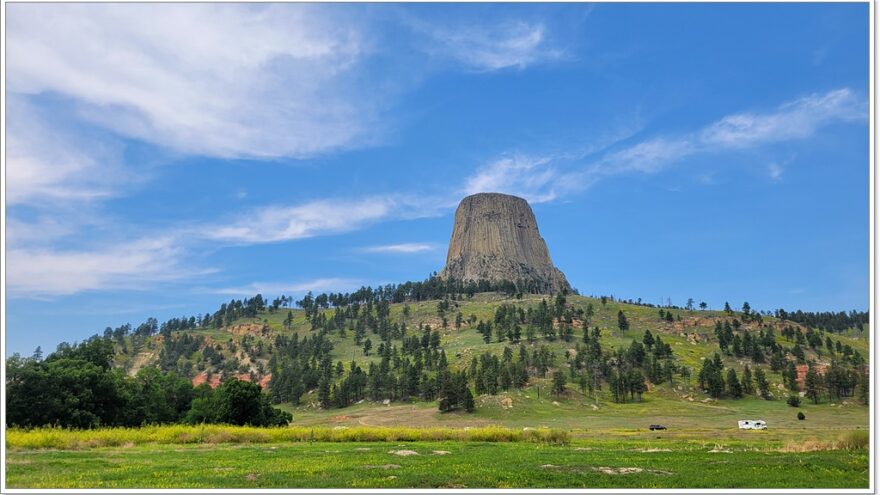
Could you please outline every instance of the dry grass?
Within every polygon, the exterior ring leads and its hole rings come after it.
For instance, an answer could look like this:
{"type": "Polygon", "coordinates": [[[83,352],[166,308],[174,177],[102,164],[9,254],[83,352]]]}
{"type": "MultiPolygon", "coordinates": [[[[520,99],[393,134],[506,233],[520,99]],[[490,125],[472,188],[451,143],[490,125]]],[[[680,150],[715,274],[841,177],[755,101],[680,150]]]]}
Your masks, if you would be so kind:
{"type": "Polygon", "coordinates": [[[841,434],[837,439],[829,440],[820,440],[811,438],[795,442],[789,442],[781,448],[776,450],[780,452],[810,452],[830,450],[850,450],[865,449],[869,447],[869,435],[867,431],[851,431],[841,434]]]}
{"type": "Polygon", "coordinates": [[[267,428],[221,425],[169,425],[165,426],[147,426],[139,428],[108,428],[89,430],[75,430],[56,428],[39,428],[30,430],[14,429],[7,430],[6,443],[8,448],[33,449],[56,449],[73,450],[99,447],[128,446],[147,444],[194,444],[307,442],[390,442],[413,441],[444,441],[448,440],[478,442],[530,442],[556,444],[567,444],[570,436],[566,430],[542,429],[522,431],[499,427],[490,427],[463,429],[447,428],[398,428],[358,427],[338,429],[326,427],[287,427],[267,428]]]}

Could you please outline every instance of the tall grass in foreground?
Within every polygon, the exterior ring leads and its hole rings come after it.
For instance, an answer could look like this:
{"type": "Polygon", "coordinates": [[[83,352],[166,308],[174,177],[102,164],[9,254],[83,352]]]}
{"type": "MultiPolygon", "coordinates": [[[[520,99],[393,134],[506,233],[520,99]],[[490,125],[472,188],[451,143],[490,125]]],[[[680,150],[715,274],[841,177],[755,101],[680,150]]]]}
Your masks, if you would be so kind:
{"type": "Polygon", "coordinates": [[[842,434],[835,440],[828,440],[822,441],[814,439],[799,440],[795,442],[789,442],[779,450],[783,452],[809,452],[825,450],[849,450],[866,449],[870,446],[869,431],[858,430],[860,431],[850,431],[842,434]]]}
{"type": "Polygon", "coordinates": [[[11,428],[6,431],[6,444],[8,448],[34,449],[77,449],[148,444],[199,444],[244,443],[320,442],[387,442],[410,441],[443,441],[447,440],[481,442],[530,442],[554,444],[569,444],[568,431],[553,429],[516,430],[500,427],[486,427],[463,429],[448,428],[362,427],[275,427],[269,428],[205,424],[201,425],[182,425],[148,426],[137,428],[106,428],[87,430],[76,430],[57,428],[39,428],[27,430],[11,428]]]}

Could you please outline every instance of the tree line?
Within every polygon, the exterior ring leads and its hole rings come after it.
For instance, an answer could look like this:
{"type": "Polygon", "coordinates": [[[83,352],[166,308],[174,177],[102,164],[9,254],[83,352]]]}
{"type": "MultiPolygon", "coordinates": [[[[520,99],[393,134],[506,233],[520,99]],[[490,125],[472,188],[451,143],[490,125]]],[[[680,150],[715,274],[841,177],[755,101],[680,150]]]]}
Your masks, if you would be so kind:
{"type": "Polygon", "coordinates": [[[290,415],[271,406],[268,396],[255,384],[231,379],[212,390],[206,383],[195,388],[188,379],[173,372],[165,373],[154,367],[145,368],[132,378],[121,370],[112,368],[114,353],[112,339],[94,337],[76,345],[63,345],[44,359],[39,355],[24,358],[16,353],[6,361],[6,425],[21,427],[56,426],[74,428],[92,428],[108,426],[134,427],[149,424],[180,423],[221,423],[262,426],[286,424],[292,419],[290,415]]]}

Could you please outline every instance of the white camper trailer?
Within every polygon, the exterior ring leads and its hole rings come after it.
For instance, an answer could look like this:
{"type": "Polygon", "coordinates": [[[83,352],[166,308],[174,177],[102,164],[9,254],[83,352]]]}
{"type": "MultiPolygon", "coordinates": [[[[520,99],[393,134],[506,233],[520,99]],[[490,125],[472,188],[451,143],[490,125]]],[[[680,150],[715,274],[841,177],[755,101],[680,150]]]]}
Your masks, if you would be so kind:
{"type": "Polygon", "coordinates": [[[767,428],[766,422],[762,420],[739,420],[738,423],[740,429],[751,429],[762,430],[767,428]]]}

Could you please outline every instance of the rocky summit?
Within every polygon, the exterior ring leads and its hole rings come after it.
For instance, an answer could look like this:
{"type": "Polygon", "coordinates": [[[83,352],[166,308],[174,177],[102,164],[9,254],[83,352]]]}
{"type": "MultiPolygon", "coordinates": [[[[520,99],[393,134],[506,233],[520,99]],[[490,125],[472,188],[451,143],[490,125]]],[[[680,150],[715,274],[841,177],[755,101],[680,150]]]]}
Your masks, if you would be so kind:
{"type": "Polygon", "coordinates": [[[464,197],[457,209],[445,267],[441,273],[441,277],[469,281],[488,280],[494,282],[506,281],[536,283],[544,290],[555,292],[571,289],[564,275],[551,261],[546,243],[539,233],[535,216],[526,200],[515,196],[496,193],[482,193],[464,197]]]}

